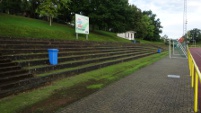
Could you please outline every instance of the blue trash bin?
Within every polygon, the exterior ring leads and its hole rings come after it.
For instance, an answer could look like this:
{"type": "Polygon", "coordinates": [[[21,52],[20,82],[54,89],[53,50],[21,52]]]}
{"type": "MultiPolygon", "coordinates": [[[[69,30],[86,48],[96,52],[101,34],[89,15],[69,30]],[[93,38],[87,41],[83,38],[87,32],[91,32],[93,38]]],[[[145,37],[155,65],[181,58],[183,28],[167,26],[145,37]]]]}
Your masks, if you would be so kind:
{"type": "Polygon", "coordinates": [[[131,42],[135,44],[136,42],[136,40],[131,40],[131,42]]]}
{"type": "Polygon", "coordinates": [[[60,50],[56,49],[48,49],[48,53],[49,59],[50,64],[55,65],[59,64],[58,63],[58,51],[60,50]]]}
{"type": "Polygon", "coordinates": [[[157,53],[161,53],[161,49],[158,49],[157,53]]]}

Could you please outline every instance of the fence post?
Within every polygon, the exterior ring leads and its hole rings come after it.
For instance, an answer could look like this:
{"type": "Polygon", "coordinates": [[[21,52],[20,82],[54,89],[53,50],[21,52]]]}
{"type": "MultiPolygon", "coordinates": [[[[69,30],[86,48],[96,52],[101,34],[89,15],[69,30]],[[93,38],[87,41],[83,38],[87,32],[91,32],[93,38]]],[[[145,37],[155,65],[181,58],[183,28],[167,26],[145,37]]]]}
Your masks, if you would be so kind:
{"type": "Polygon", "coordinates": [[[194,112],[197,113],[198,111],[198,73],[196,71],[195,78],[195,83],[194,96],[194,112]]]}
{"type": "Polygon", "coordinates": [[[191,70],[192,74],[191,75],[191,86],[194,87],[194,83],[195,85],[194,80],[196,75],[195,74],[195,67],[193,63],[194,62],[190,62],[192,63],[191,70]]]}
{"type": "Polygon", "coordinates": [[[169,38],[169,58],[171,58],[171,40],[169,38]]]}

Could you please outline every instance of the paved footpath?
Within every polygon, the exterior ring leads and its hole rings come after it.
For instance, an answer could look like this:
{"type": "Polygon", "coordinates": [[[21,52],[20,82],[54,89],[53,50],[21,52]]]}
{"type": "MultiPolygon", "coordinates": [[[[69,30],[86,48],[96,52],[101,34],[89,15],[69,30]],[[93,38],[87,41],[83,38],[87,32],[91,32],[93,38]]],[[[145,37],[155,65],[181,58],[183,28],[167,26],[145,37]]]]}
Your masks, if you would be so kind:
{"type": "Polygon", "coordinates": [[[190,79],[188,66],[187,59],[170,59],[166,57],[153,64],[141,69],[133,74],[122,79],[108,86],[103,89],[96,92],[91,95],[76,102],[58,111],[58,113],[193,113],[193,90],[190,86],[190,79]],[[180,78],[171,78],[167,75],[180,75],[180,78]]]}

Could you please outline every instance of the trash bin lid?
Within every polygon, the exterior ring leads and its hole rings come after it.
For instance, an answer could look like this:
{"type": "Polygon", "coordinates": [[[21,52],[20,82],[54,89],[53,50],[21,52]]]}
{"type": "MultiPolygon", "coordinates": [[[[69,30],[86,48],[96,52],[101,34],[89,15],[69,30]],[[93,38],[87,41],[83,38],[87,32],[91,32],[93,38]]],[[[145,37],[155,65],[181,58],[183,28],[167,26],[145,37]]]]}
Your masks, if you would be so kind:
{"type": "Polygon", "coordinates": [[[56,52],[60,50],[56,49],[48,49],[48,51],[55,51],[56,52]]]}

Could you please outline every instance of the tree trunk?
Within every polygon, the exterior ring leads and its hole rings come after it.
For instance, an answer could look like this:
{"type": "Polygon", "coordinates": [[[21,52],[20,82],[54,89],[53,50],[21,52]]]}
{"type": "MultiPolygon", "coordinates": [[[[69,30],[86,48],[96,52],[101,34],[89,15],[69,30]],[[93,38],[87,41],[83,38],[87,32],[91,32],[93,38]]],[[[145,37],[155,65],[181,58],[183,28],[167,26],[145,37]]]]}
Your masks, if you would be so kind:
{"type": "Polygon", "coordinates": [[[50,15],[49,19],[50,23],[50,27],[52,23],[52,17],[50,15]]]}
{"type": "Polygon", "coordinates": [[[6,12],[8,14],[10,14],[9,9],[7,9],[6,12]]]}

